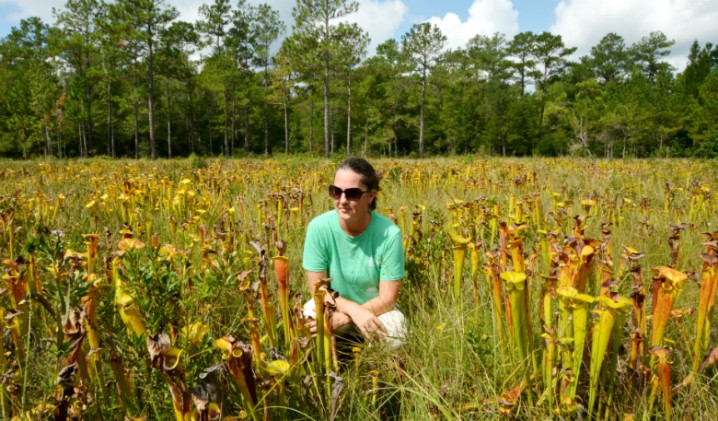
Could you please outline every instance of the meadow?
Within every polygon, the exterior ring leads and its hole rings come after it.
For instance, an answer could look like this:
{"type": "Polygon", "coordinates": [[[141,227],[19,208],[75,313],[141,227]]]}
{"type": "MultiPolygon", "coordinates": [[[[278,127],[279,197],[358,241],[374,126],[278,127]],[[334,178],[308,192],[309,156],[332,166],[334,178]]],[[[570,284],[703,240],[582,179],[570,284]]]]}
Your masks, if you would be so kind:
{"type": "Polygon", "coordinates": [[[0,162],[0,256],[3,284],[0,300],[0,419],[155,419],[159,420],[266,419],[578,419],[701,419],[718,412],[716,328],[714,308],[718,275],[718,169],[716,161],[668,160],[497,159],[480,157],[371,160],[383,176],[377,211],[394,219],[403,230],[408,269],[399,304],[409,320],[408,341],[394,353],[379,343],[363,344],[337,356],[331,332],[322,328],[312,339],[297,308],[310,297],[300,262],[305,229],[311,219],[334,206],[327,193],[338,160],[285,156],[264,159],[106,160],[0,162]]]}

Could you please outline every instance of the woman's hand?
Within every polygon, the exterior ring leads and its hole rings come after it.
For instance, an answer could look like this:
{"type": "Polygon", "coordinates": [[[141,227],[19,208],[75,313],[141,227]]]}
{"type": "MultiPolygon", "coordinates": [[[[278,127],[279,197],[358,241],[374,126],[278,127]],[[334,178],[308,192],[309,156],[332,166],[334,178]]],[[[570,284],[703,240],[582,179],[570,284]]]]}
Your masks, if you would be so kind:
{"type": "Polygon", "coordinates": [[[361,332],[363,336],[369,339],[383,339],[387,333],[387,330],[383,323],[370,311],[359,306],[350,317],[353,322],[361,332]]]}

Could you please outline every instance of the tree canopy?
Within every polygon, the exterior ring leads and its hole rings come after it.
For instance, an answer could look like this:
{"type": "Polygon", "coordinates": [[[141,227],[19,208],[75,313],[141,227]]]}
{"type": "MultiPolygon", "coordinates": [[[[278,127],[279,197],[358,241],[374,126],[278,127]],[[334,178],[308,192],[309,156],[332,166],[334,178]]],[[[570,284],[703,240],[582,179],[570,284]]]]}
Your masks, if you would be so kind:
{"type": "Polygon", "coordinates": [[[414,25],[399,39],[382,40],[373,56],[367,49],[370,41],[365,29],[346,20],[360,5],[348,0],[297,0],[292,22],[282,22],[277,11],[267,4],[255,6],[246,1],[212,0],[198,8],[198,22],[182,22],[169,0],[68,0],[63,8],[54,11],[56,22],[47,23],[36,17],[22,20],[0,43],[0,157],[25,158],[40,156],[83,157],[98,155],[158,158],[179,156],[271,154],[275,150],[321,154],[427,155],[461,153],[508,155],[579,155],[599,157],[718,156],[718,47],[708,40],[696,40],[691,46],[685,70],[677,72],[666,59],[675,43],[659,30],[630,45],[617,33],[607,33],[583,58],[557,34],[522,32],[509,39],[504,34],[478,35],[459,48],[446,49],[446,37],[439,28],[427,22],[414,25]]]}

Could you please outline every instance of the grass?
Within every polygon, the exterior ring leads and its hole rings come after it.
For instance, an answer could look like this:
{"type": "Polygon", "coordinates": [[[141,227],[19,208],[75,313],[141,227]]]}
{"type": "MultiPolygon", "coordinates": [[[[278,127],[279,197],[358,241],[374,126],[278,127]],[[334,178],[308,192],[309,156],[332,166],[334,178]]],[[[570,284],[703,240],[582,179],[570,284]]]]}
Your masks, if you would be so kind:
{"type": "MultiPolygon", "coordinates": [[[[409,341],[396,353],[378,345],[363,347],[359,364],[349,363],[339,374],[342,392],[333,396],[338,419],[480,419],[499,417],[500,404],[525,376],[520,364],[500,350],[493,313],[490,290],[483,272],[479,271],[479,307],[475,307],[467,257],[459,305],[452,288],[452,245],[448,235],[452,222],[468,232],[478,228],[472,212],[499,205],[497,219],[511,222],[509,202],[530,203],[539,194],[546,228],[558,228],[569,237],[574,216],[586,214],[585,237],[601,239],[601,223],[614,220],[611,233],[616,291],[629,297],[631,281],[621,262],[622,245],[646,254],[640,261],[647,289],[647,311],[650,315],[650,268],[671,263],[667,239],[673,224],[690,223],[681,235],[681,250],[676,268],[689,274],[700,273],[706,232],[716,231],[718,165],[711,161],[599,161],[551,159],[489,159],[472,157],[423,160],[374,160],[375,166],[384,174],[378,212],[411,222],[413,210],[422,210],[421,238],[409,249],[408,278],[403,285],[400,302],[409,324],[409,341]],[[588,210],[580,203],[590,199],[595,202],[588,210]],[[558,219],[566,221],[560,227],[551,224],[558,219]]],[[[274,236],[286,241],[290,267],[290,289],[298,293],[298,301],[309,299],[300,265],[304,232],[309,219],[333,207],[325,192],[336,163],[309,157],[283,157],[279,159],[226,160],[120,161],[94,160],[72,161],[0,162],[0,258],[9,259],[11,228],[13,256],[29,257],[28,238],[38,242],[36,269],[43,288],[39,292],[56,312],[66,315],[68,307],[80,308],[88,290],[65,257],[68,249],[82,254],[86,247],[82,234],[101,233],[98,267],[106,269],[117,248],[123,230],[129,230],[149,246],[154,235],[158,246],[124,254],[121,278],[138,305],[149,334],[168,332],[183,352],[181,381],[188,389],[207,383],[202,373],[224,361],[213,341],[227,334],[250,344],[247,302],[238,289],[237,275],[248,269],[256,282],[257,256],[249,240],[265,245],[268,257],[275,255],[274,236]],[[272,226],[273,207],[262,207],[294,189],[304,194],[302,210],[294,210],[285,226],[272,226]],[[179,332],[183,326],[200,321],[209,326],[209,333],[193,345],[179,332]],[[178,257],[162,260],[157,251],[162,244],[172,244],[178,257]],[[54,290],[52,265],[62,266],[59,292],[54,290]],[[65,197],[54,216],[52,211],[60,194],[65,197]]],[[[144,338],[129,336],[115,306],[109,282],[98,284],[99,371],[110,393],[104,399],[98,378],[75,375],[71,381],[83,391],[70,397],[71,409],[88,418],[138,416],[172,420],[172,404],[167,377],[150,365],[144,338]],[[121,403],[110,366],[111,353],[120,358],[132,388],[131,405],[121,403]]],[[[32,315],[30,333],[20,339],[28,344],[27,365],[10,339],[6,340],[4,415],[50,414],[63,403],[56,380],[58,372],[72,360],[73,343],[54,341],[56,324],[32,296],[25,312],[32,315]]],[[[305,380],[324,381],[311,366],[311,344],[301,350],[294,377],[272,378],[258,361],[253,361],[260,397],[265,389],[269,412],[274,418],[323,419],[331,415],[331,396],[310,392],[305,380]]],[[[633,326],[627,323],[620,348],[613,400],[600,417],[662,417],[660,397],[649,415],[650,378],[628,368],[628,338],[633,326]]],[[[711,367],[673,395],[673,418],[696,418],[718,411],[715,369],[711,367]]],[[[668,323],[666,346],[672,349],[672,377],[674,387],[690,374],[696,315],[689,313],[668,323]]],[[[576,414],[555,414],[536,382],[508,412],[521,418],[576,418],[576,414]]],[[[534,350],[542,351],[538,298],[546,269],[540,262],[530,287],[534,350]]],[[[215,402],[221,402],[223,415],[239,415],[243,407],[238,388],[220,380],[215,402]]],[[[697,307],[699,287],[694,280],[687,281],[674,309],[697,307]]],[[[533,226],[523,237],[527,257],[540,247],[541,235],[533,226]]],[[[579,413],[584,415],[588,394],[588,362],[579,381],[579,413]]],[[[290,359],[290,349],[269,350],[265,340],[262,351],[268,362],[277,355],[290,359]]],[[[482,254],[497,247],[497,238],[483,237],[482,254]]],[[[7,290],[0,298],[6,313],[14,308],[7,290]]],[[[98,277],[108,282],[108,274],[100,268],[98,277]]],[[[6,338],[13,336],[6,320],[6,338]]],[[[262,317],[258,300],[253,309],[262,317]]],[[[81,354],[91,351],[85,341],[81,354]]],[[[259,330],[266,336],[264,321],[259,330]]]]}

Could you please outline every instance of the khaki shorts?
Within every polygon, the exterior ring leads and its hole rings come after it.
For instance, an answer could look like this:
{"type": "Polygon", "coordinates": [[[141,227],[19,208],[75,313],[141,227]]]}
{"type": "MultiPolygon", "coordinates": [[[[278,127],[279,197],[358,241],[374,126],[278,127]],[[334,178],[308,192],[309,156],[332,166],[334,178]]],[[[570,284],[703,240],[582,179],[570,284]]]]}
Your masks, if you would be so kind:
{"type": "MultiPolygon", "coordinates": [[[[406,327],[405,318],[402,312],[395,307],[395,308],[378,316],[378,318],[386,328],[387,334],[384,340],[388,347],[393,350],[397,349],[404,343],[405,343],[407,330],[406,327]]],[[[304,317],[310,317],[316,319],[316,310],[314,301],[310,300],[305,303],[303,307],[303,313],[304,317]]],[[[339,334],[341,332],[334,332],[339,334]]]]}

